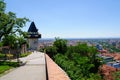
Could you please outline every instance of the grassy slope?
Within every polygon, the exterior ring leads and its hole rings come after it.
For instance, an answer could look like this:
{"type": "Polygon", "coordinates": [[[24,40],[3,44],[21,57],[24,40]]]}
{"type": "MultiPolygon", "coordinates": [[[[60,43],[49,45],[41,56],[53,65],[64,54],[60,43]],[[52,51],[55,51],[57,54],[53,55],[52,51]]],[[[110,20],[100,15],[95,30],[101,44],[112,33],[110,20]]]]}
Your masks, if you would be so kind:
{"type": "Polygon", "coordinates": [[[0,69],[0,74],[3,73],[8,70],[12,68],[12,67],[5,65],[2,66],[1,64],[0,69]]]}

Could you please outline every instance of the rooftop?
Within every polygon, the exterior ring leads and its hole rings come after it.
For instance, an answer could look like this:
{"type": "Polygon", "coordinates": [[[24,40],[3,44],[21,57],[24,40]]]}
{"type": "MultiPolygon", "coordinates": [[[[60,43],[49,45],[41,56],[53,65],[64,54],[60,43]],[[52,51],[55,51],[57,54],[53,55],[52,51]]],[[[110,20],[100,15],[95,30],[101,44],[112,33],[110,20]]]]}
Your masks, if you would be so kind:
{"type": "Polygon", "coordinates": [[[39,33],[37,28],[36,27],[34,22],[32,22],[28,30],[28,36],[25,38],[41,38],[41,34],[39,33]]]}
{"type": "Polygon", "coordinates": [[[36,27],[34,22],[32,22],[28,30],[28,32],[38,32],[38,29],[36,27]]]}

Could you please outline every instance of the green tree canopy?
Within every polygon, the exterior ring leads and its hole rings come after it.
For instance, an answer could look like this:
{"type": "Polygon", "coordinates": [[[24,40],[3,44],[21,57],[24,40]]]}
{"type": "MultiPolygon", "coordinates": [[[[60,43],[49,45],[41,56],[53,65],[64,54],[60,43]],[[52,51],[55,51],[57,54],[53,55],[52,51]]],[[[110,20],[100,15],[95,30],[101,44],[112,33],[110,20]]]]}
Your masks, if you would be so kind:
{"type": "Polygon", "coordinates": [[[59,39],[60,38],[55,38],[55,41],[53,45],[54,46],[57,48],[57,52],[60,53],[64,54],[67,50],[67,40],[59,39]]]}
{"type": "Polygon", "coordinates": [[[20,46],[25,43],[26,43],[26,39],[25,41],[24,36],[26,36],[27,33],[22,31],[22,29],[25,25],[27,21],[28,21],[30,20],[24,17],[25,18],[18,18],[15,13],[11,12],[12,11],[7,12],[5,11],[6,7],[6,2],[5,4],[4,0],[0,0],[0,41],[2,38],[1,46],[10,46],[10,48],[15,48],[13,49],[17,48],[17,46],[18,44],[15,42],[19,41],[19,47],[20,46]]]}
{"type": "Polygon", "coordinates": [[[24,27],[27,21],[28,21],[30,20],[24,17],[25,18],[18,18],[15,13],[11,12],[5,12],[6,6],[5,2],[2,0],[0,2],[0,40],[3,36],[6,37],[6,35],[15,33],[19,32],[17,33],[22,34],[23,33],[21,29],[22,28],[24,27]]]}

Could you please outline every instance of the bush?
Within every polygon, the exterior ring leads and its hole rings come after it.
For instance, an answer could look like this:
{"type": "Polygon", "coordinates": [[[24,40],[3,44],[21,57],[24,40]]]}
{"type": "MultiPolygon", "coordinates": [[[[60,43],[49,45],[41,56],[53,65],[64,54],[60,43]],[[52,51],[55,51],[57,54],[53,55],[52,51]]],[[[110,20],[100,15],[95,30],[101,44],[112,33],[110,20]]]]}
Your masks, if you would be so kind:
{"type": "Polygon", "coordinates": [[[4,59],[5,58],[5,54],[0,53],[0,59],[4,59]]]}
{"type": "Polygon", "coordinates": [[[7,59],[12,59],[13,58],[13,54],[6,54],[7,59]]]}
{"type": "Polygon", "coordinates": [[[58,53],[62,53],[62,54],[66,53],[67,49],[67,40],[63,40],[63,39],[56,38],[54,43],[53,46],[56,47],[58,53]]]}
{"type": "Polygon", "coordinates": [[[26,52],[28,53],[24,53],[20,54],[20,57],[25,57],[31,54],[31,52],[26,52]]]}
{"type": "Polygon", "coordinates": [[[62,54],[58,54],[54,56],[54,60],[61,68],[65,70],[71,79],[72,80],[101,80],[101,76],[96,73],[95,74],[90,72],[90,69],[94,67],[94,64],[90,63],[90,59],[87,57],[83,57],[82,55],[82,57],[77,53],[73,53],[73,55],[72,53],[73,57],[74,58],[70,59],[66,56],[62,54]]]}
{"type": "Polygon", "coordinates": [[[17,62],[6,62],[6,65],[8,65],[12,67],[18,67],[19,65],[19,63],[17,62]]]}
{"type": "Polygon", "coordinates": [[[89,46],[85,43],[78,43],[78,45],[74,46],[67,46],[67,41],[65,40],[61,40],[63,39],[56,38],[56,39],[52,47],[48,47],[46,48],[46,52],[50,57],[54,59],[54,60],[62,69],[66,71],[66,72],[69,76],[71,79],[72,80],[101,80],[101,76],[97,73],[98,71],[98,67],[100,66],[100,62],[96,56],[97,52],[97,49],[94,47],[89,46]]]}
{"type": "Polygon", "coordinates": [[[18,67],[19,65],[19,63],[18,62],[14,62],[4,61],[0,61],[0,66],[7,66],[14,67],[18,67]]]}
{"type": "Polygon", "coordinates": [[[118,72],[113,72],[112,75],[114,79],[115,80],[120,80],[120,71],[116,71],[118,72]]]}
{"type": "Polygon", "coordinates": [[[48,46],[50,47],[46,47],[46,49],[45,49],[47,54],[48,54],[52,59],[54,55],[55,56],[57,53],[57,48],[53,46],[48,46]]]}
{"type": "Polygon", "coordinates": [[[54,46],[57,47],[57,53],[54,57],[54,61],[63,69],[65,70],[71,79],[72,80],[101,80],[101,76],[98,73],[98,67],[100,66],[100,62],[96,56],[97,52],[96,48],[89,46],[88,47],[86,43],[78,43],[78,45],[74,46],[67,46],[67,48],[63,48],[65,47],[60,44],[62,44],[62,40],[57,40],[57,42],[55,41],[57,43],[54,43],[54,46]],[[59,46],[59,50],[60,50],[64,51],[59,53],[58,48],[59,46]]]}
{"type": "Polygon", "coordinates": [[[13,58],[13,54],[4,54],[0,53],[0,59],[8,59],[6,58],[10,59],[13,58]]]}

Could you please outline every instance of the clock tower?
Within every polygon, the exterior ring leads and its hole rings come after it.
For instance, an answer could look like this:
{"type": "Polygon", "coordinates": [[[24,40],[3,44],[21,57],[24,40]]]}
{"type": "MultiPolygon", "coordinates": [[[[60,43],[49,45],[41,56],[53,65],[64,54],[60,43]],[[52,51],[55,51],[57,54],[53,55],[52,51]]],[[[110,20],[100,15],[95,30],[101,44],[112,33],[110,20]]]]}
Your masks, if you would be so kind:
{"type": "Polygon", "coordinates": [[[38,43],[39,45],[38,39],[41,38],[41,34],[39,33],[37,28],[36,27],[34,22],[32,22],[28,30],[28,32],[27,37],[26,37],[29,45],[29,49],[32,50],[38,50],[38,43]]]}

